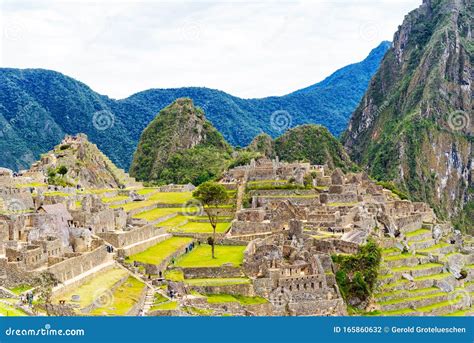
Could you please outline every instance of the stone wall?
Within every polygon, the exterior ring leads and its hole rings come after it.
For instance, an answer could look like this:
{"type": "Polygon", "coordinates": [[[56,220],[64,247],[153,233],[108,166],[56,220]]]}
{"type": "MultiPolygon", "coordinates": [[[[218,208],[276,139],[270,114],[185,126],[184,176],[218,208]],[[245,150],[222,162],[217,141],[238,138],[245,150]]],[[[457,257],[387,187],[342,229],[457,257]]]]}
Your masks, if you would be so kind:
{"type": "Polygon", "coordinates": [[[152,225],[147,225],[145,226],[136,228],[126,231],[115,231],[99,233],[97,235],[116,248],[122,248],[126,246],[141,242],[162,234],[165,233],[165,229],[155,227],[152,225]]]}
{"type": "Polygon", "coordinates": [[[244,274],[241,268],[234,267],[228,266],[222,266],[220,267],[212,267],[190,268],[182,268],[183,274],[186,279],[201,278],[236,278],[243,277],[244,274]]]}
{"type": "Polygon", "coordinates": [[[54,275],[62,282],[66,281],[75,277],[105,262],[107,258],[108,253],[107,253],[105,245],[103,245],[90,252],[84,253],[75,257],[69,258],[52,266],[46,269],[54,275]]]}

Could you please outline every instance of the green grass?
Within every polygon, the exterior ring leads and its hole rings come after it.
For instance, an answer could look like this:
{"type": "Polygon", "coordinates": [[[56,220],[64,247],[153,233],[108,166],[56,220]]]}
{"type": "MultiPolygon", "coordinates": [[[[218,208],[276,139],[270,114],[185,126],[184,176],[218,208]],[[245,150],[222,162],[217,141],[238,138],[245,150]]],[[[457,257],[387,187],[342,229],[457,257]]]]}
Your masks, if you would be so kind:
{"type": "Polygon", "coordinates": [[[26,284],[22,284],[15,287],[8,289],[12,292],[17,295],[19,295],[24,292],[29,290],[32,289],[32,286],[26,284]]]}
{"type": "Polygon", "coordinates": [[[268,302],[265,298],[257,296],[254,297],[250,296],[239,295],[223,294],[210,294],[206,295],[208,303],[223,303],[238,302],[243,305],[251,305],[267,303],[268,302]]]}
{"type": "Polygon", "coordinates": [[[191,306],[187,306],[183,307],[183,311],[184,310],[191,314],[193,314],[199,316],[211,316],[214,312],[214,311],[210,309],[206,309],[198,308],[191,306]]]}
{"type": "Polygon", "coordinates": [[[154,225],[157,227],[176,227],[185,223],[188,219],[188,217],[182,215],[178,215],[174,217],[154,225]]]}
{"type": "Polygon", "coordinates": [[[9,305],[2,303],[0,303],[0,316],[27,316],[27,314],[21,310],[9,305]]]}
{"type": "Polygon", "coordinates": [[[120,280],[128,274],[125,270],[121,269],[111,269],[104,272],[102,272],[95,277],[83,284],[76,288],[69,291],[63,295],[57,296],[53,296],[53,302],[56,303],[60,300],[66,300],[66,302],[72,303],[79,304],[80,308],[83,308],[89,305],[95,300],[93,296],[98,296],[97,290],[105,290],[109,289],[120,280]],[[71,302],[71,295],[79,295],[80,297],[79,302],[71,302]]]}
{"type": "Polygon", "coordinates": [[[415,277],[414,279],[415,281],[419,281],[432,280],[430,279],[436,280],[440,280],[445,278],[449,276],[451,274],[449,273],[440,273],[438,274],[434,274],[425,276],[415,277]]]}
{"type": "Polygon", "coordinates": [[[380,312],[381,315],[390,316],[396,316],[405,314],[409,314],[414,313],[414,310],[406,308],[407,309],[401,309],[397,310],[389,311],[380,312]]]}
{"type": "Polygon", "coordinates": [[[161,310],[173,310],[177,309],[178,305],[179,304],[175,301],[170,301],[168,302],[155,305],[150,308],[150,311],[161,310]]]}
{"type": "Polygon", "coordinates": [[[238,302],[238,300],[233,296],[229,294],[210,294],[208,295],[207,296],[207,302],[210,303],[223,303],[238,302]]]}
{"type": "Polygon", "coordinates": [[[144,220],[150,221],[154,221],[162,217],[164,217],[179,212],[183,209],[179,208],[156,208],[151,210],[150,210],[139,213],[133,216],[133,218],[146,219],[144,220]]]}
{"type": "Polygon", "coordinates": [[[383,260],[386,261],[393,261],[405,259],[412,258],[414,257],[419,258],[424,257],[424,255],[416,254],[417,255],[407,254],[398,254],[400,255],[387,256],[383,257],[383,260]]]}
{"type": "Polygon", "coordinates": [[[243,261],[245,246],[235,246],[215,245],[215,258],[212,258],[211,251],[211,246],[206,244],[202,244],[193,249],[191,252],[181,257],[176,264],[177,266],[185,268],[186,267],[218,267],[224,264],[229,263],[236,267],[240,266],[243,261]]]}
{"type": "Polygon", "coordinates": [[[408,301],[415,301],[433,298],[436,297],[445,295],[447,293],[441,292],[436,292],[438,293],[434,293],[427,295],[419,295],[411,297],[405,297],[391,300],[382,302],[379,302],[379,305],[389,305],[401,303],[408,301]]]}
{"type": "MultiPolygon", "coordinates": [[[[190,233],[212,233],[213,231],[211,224],[208,222],[189,222],[184,225],[175,228],[173,231],[183,232],[190,233]]],[[[223,223],[217,223],[216,228],[216,233],[225,233],[229,228],[231,224],[232,223],[225,222],[223,223]]]]}
{"type": "Polygon", "coordinates": [[[56,191],[53,191],[49,192],[44,192],[43,195],[48,197],[49,196],[59,196],[68,197],[73,195],[71,194],[66,193],[64,192],[56,191]]]}
{"type": "Polygon", "coordinates": [[[246,278],[209,278],[207,279],[185,279],[184,282],[189,285],[194,286],[222,286],[233,285],[246,284],[250,284],[250,279],[246,278]]]}
{"type": "Polygon", "coordinates": [[[153,305],[157,305],[168,301],[168,299],[161,294],[159,293],[155,293],[154,296],[154,300],[153,305]]]}
{"type": "Polygon", "coordinates": [[[430,305],[422,307],[417,308],[416,310],[419,312],[431,312],[436,309],[451,305],[453,304],[453,300],[446,300],[448,301],[444,301],[430,305]]]}
{"type": "Polygon", "coordinates": [[[145,286],[144,283],[131,276],[123,283],[123,284],[114,291],[113,296],[113,300],[109,306],[96,308],[90,312],[90,315],[112,315],[117,316],[122,315],[126,315],[129,310],[140,300],[140,296],[145,286]]]}
{"type": "Polygon", "coordinates": [[[183,282],[184,280],[184,275],[181,269],[173,269],[171,270],[166,270],[164,276],[166,280],[177,282],[183,282]]]}
{"type": "Polygon", "coordinates": [[[192,199],[192,192],[156,192],[156,193],[150,196],[149,200],[156,202],[154,203],[171,204],[183,204],[192,199]]]}
{"type": "Polygon", "coordinates": [[[331,207],[346,206],[354,206],[358,204],[357,202],[349,202],[345,203],[341,202],[332,202],[334,203],[329,203],[326,205],[331,207]]]}
{"type": "Polygon", "coordinates": [[[438,244],[432,246],[432,247],[424,249],[418,250],[419,253],[423,252],[428,253],[451,245],[448,243],[440,243],[438,244]]]}
{"type": "Polygon", "coordinates": [[[38,187],[46,187],[47,185],[47,184],[39,182],[31,182],[33,183],[21,184],[16,184],[15,187],[20,188],[38,187]]]}
{"type": "Polygon", "coordinates": [[[426,233],[431,232],[430,230],[426,229],[420,229],[418,230],[406,233],[405,235],[408,239],[409,238],[420,235],[426,233]]]}
{"type": "Polygon", "coordinates": [[[393,253],[398,253],[396,252],[400,253],[401,251],[399,249],[395,248],[388,248],[386,249],[382,249],[382,255],[387,255],[393,253]]]}
{"type": "Polygon", "coordinates": [[[160,263],[171,255],[176,251],[184,247],[192,242],[193,240],[192,238],[184,237],[172,237],[155,245],[140,253],[133,255],[129,256],[126,260],[126,262],[131,262],[135,261],[148,264],[156,265],[160,263]]]}
{"type": "Polygon", "coordinates": [[[141,195],[145,195],[156,192],[159,190],[156,188],[142,188],[144,189],[140,189],[136,191],[137,193],[137,194],[141,195]]]}
{"type": "Polygon", "coordinates": [[[101,199],[103,203],[109,203],[121,201],[126,200],[130,197],[126,196],[122,195],[123,196],[106,197],[105,197],[101,199]]]}
{"type": "Polygon", "coordinates": [[[435,267],[442,267],[442,264],[436,263],[425,263],[427,264],[422,264],[411,267],[400,267],[392,268],[391,270],[394,272],[401,272],[415,270],[422,270],[429,269],[435,267]]]}
{"type": "Polygon", "coordinates": [[[243,305],[251,305],[267,303],[268,302],[265,298],[258,296],[250,296],[238,295],[234,295],[235,298],[243,305]]]}
{"type": "Polygon", "coordinates": [[[439,290],[438,288],[434,287],[428,287],[428,288],[409,290],[398,290],[390,292],[385,292],[376,294],[375,297],[378,298],[386,296],[402,294],[414,295],[414,294],[438,292],[439,290]]]}

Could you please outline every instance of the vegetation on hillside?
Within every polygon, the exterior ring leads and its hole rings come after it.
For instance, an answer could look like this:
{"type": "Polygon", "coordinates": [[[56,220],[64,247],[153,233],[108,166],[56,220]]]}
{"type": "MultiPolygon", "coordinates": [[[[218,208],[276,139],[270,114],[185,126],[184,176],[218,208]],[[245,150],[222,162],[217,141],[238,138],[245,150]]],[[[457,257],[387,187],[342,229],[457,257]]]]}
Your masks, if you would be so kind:
{"type": "Polygon", "coordinates": [[[381,251],[377,244],[370,239],[366,244],[359,247],[359,252],[354,255],[333,255],[332,257],[337,269],[336,276],[336,280],[343,297],[350,306],[359,307],[365,307],[375,288],[378,275],[378,271],[381,261],[381,251]]]}
{"type": "Polygon", "coordinates": [[[195,104],[204,109],[210,121],[232,145],[246,146],[258,133],[265,132],[275,137],[283,132],[271,125],[270,117],[275,111],[284,110],[291,116],[292,125],[315,123],[325,125],[334,135],[338,135],[345,129],[348,119],[367,87],[368,82],[376,70],[389,45],[385,42],[370,53],[364,61],[342,68],[321,82],[299,91],[284,96],[259,99],[242,99],[214,89],[200,88],[150,89],[121,100],[114,100],[93,91],[87,85],[54,71],[38,69],[0,69],[0,124],[1,129],[0,150],[0,166],[16,170],[26,168],[43,153],[53,148],[66,134],[85,133],[118,167],[128,170],[132,160],[132,156],[142,132],[161,109],[181,97],[191,97],[195,104]]]}

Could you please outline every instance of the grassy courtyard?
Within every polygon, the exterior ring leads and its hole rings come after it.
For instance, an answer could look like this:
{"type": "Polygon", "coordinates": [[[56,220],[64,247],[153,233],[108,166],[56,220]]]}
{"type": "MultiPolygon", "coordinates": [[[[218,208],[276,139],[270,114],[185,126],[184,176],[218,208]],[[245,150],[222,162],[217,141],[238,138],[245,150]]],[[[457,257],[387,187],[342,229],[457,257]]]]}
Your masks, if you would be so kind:
{"type": "Polygon", "coordinates": [[[131,256],[127,258],[126,262],[131,262],[135,261],[143,263],[156,265],[160,263],[171,255],[176,251],[184,247],[192,242],[193,240],[192,238],[184,237],[172,237],[159,243],[140,253],[131,256]]]}
{"type": "Polygon", "coordinates": [[[185,268],[188,267],[218,267],[224,264],[230,263],[234,266],[237,267],[241,265],[243,261],[245,246],[235,246],[215,245],[215,258],[212,258],[211,251],[211,245],[203,244],[198,246],[189,253],[183,256],[177,261],[176,266],[185,268]]]}
{"type": "MultiPolygon", "coordinates": [[[[211,224],[208,222],[189,222],[184,225],[179,226],[174,228],[173,232],[174,231],[190,233],[212,233],[213,231],[211,224]]],[[[217,223],[216,228],[216,232],[219,233],[225,233],[229,228],[231,224],[226,222],[224,223],[217,223]]]]}
{"type": "Polygon", "coordinates": [[[79,305],[80,308],[83,308],[89,305],[95,300],[94,297],[98,295],[96,290],[103,290],[105,291],[110,288],[128,274],[126,270],[120,269],[112,269],[99,273],[98,275],[87,282],[72,290],[62,295],[58,296],[53,296],[53,302],[57,303],[60,300],[66,300],[66,302],[72,302],[70,298],[74,295],[79,295],[79,301],[74,303],[79,305]]]}
{"type": "Polygon", "coordinates": [[[145,286],[145,284],[135,278],[130,276],[122,285],[115,290],[110,298],[105,300],[111,300],[103,307],[99,307],[90,312],[90,315],[111,315],[115,316],[126,315],[135,304],[138,303],[141,294],[145,286]]]}
{"type": "Polygon", "coordinates": [[[162,217],[164,217],[179,212],[183,209],[179,208],[156,208],[151,210],[142,212],[135,215],[134,218],[144,219],[145,220],[150,221],[154,221],[162,217]]]}

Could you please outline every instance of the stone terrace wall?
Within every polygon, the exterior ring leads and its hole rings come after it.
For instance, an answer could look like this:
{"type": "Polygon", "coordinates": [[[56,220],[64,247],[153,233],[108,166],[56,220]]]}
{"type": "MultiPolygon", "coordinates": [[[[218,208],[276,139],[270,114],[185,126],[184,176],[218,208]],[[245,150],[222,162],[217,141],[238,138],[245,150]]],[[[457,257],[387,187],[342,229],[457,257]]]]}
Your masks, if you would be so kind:
{"type": "Polygon", "coordinates": [[[190,268],[182,268],[184,275],[185,279],[202,278],[234,278],[243,277],[244,275],[242,268],[221,266],[222,267],[212,267],[190,268]]]}
{"type": "Polygon", "coordinates": [[[82,255],[70,258],[64,261],[58,263],[46,269],[53,274],[62,282],[66,281],[75,277],[105,262],[108,254],[104,245],[103,245],[90,252],[82,254],[82,255]]]}
{"type": "Polygon", "coordinates": [[[117,231],[98,233],[97,235],[116,248],[122,248],[126,246],[130,245],[152,238],[158,235],[165,233],[165,229],[155,227],[152,225],[146,225],[146,226],[135,228],[131,230],[127,231],[117,231]]]}

